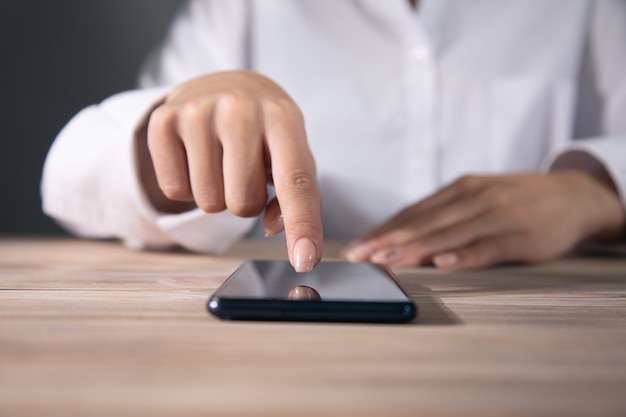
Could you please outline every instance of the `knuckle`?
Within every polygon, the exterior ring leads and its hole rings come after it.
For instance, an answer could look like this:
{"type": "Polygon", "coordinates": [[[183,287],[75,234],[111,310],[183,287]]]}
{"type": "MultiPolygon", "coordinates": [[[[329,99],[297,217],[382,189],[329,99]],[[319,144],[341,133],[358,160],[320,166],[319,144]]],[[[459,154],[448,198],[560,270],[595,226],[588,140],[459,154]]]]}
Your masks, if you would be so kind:
{"type": "Polygon", "coordinates": [[[255,103],[248,95],[241,91],[233,90],[221,95],[216,101],[217,110],[219,114],[228,117],[240,117],[253,111],[255,107],[255,103]]]}
{"type": "Polygon", "coordinates": [[[214,199],[205,197],[196,197],[195,200],[197,206],[203,211],[209,213],[216,213],[224,211],[227,208],[224,202],[218,199],[214,199]]]}
{"type": "Polygon", "coordinates": [[[210,103],[205,100],[201,99],[196,99],[185,104],[183,108],[180,110],[181,114],[181,118],[183,119],[185,125],[203,125],[210,116],[211,109],[210,108],[210,103]]]}
{"type": "Polygon", "coordinates": [[[315,178],[308,173],[304,171],[296,171],[288,174],[283,178],[282,183],[283,187],[289,190],[289,191],[307,194],[312,193],[317,191],[317,183],[315,178]]]}
{"type": "Polygon", "coordinates": [[[235,215],[239,217],[253,217],[259,215],[263,210],[265,206],[264,201],[248,200],[237,200],[233,202],[228,202],[227,207],[230,212],[235,215]]]}
{"type": "Polygon", "coordinates": [[[177,118],[177,113],[175,109],[171,106],[166,104],[162,104],[150,113],[149,124],[150,128],[155,129],[159,131],[170,131],[175,127],[177,118]]]}
{"type": "Polygon", "coordinates": [[[212,182],[208,178],[199,179],[190,185],[192,186],[193,199],[197,206],[199,208],[203,211],[209,213],[216,213],[224,211],[226,209],[225,198],[221,184],[212,182]]]}
{"type": "Polygon", "coordinates": [[[168,199],[176,201],[183,201],[188,200],[191,196],[191,192],[188,187],[179,183],[170,182],[159,185],[163,193],[168,199]]]}
{"type": "Polygon", "coordinates": [[[299,107],[290,99],[286,97],[282,98],[274,99],[265,103],[265,111],[272,117],[290,121],[295,122],[302,122],[303,116],[301,111],[299,107]]]}
{"type": "Polygon", "coordinates": [[[483,188],[479,193],[479,197],[484,200],[488,202],[492,206],[499,208],[505,208],[509,206],[510,200],[506,192],[499,187],[491,185],[483,188]]]}

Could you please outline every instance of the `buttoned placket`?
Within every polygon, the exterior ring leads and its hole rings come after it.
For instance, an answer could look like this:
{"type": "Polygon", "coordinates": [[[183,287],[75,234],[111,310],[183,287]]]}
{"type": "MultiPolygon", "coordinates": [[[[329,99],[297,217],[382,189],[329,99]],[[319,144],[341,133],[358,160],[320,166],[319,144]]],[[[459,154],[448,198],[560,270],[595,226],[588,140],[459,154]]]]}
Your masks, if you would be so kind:
{"type": "Polygon", "coordinates": [[[438,173],[439,169],[437,123],[437,74],[436,63],[433,46],[421,22],[415,17],[408,28],[405,39],[406,62],[405,66],[406,98],[406,117],[407,129],[405,138],[408,151],[406,157],[407,177],[406,192],[408,198],[415,199],[423,197],[426,190],[431,190],[440,185],[438,173]]]}
{"type": "Polygon", "coordinates": [[[441,22],[446,6],[447,0],[420,0],[419,15],[411,9],[406,0],[387,1],[373,0],[361,0],[360,4],[378,21],[384,23],[386,28],[400,43],[398,60],[401,60],[399,68],[404,68],[403,73],[398,75],[403,78],[404,123],[404,137],[392,139],[404,141],[405,152],[398,162],[406,168],[403,176],[404,192],[407,201],[417,201],[441,185],[441,166],[439,145],[438,100],[438,80],[435,42],[439,37],[439,31],[442,26],[441,22]]]}

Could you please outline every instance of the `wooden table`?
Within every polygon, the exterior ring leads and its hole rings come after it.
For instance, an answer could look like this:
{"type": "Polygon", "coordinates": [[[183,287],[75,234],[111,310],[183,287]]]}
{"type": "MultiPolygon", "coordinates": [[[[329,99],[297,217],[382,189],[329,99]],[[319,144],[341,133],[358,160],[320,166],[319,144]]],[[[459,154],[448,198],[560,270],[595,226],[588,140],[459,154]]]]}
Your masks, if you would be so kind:
{"type": "MultiPolygon", "coordinates": [[[[344,416],[626,416],[626,258],[571,258],[536,267],[506,267],[473,273],[443,273],[431,268],[397,270],[401,283],[422,309],[418,321],[403,325],[290,323],[218,321],[207,314],[204,304],[211,293],[242,260],[251,257],[284,258],[284,248],[264,242],[245,242],[220,258],[183,252],[161,253],[135,252],[116,243],[53,239],[4,238],[0,240],[0,416],[130,416],[242,415],[251,416],[339,415],[344,416]]],[[[339,246],[328,244],[325,257],[333,258],[339,246]]]]}

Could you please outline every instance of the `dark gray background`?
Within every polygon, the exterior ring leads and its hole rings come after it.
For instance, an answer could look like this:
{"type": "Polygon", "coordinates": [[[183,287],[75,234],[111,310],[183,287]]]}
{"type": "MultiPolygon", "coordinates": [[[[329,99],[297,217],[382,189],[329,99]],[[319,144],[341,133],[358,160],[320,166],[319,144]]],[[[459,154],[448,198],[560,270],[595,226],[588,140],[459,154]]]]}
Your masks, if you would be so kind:
{"type": "Polygon", "coordinates": [[[42,166],[47,150],[57,133],[70,118],[81,109],[117,92],[129,89],[134,86],[139,66],[152,47],[161,40],[182,0],[0,0],[0,7],[0,198],[0,234],[42,234],[61,233],[61,229],[42,214],[39,187],[42,166]]]}

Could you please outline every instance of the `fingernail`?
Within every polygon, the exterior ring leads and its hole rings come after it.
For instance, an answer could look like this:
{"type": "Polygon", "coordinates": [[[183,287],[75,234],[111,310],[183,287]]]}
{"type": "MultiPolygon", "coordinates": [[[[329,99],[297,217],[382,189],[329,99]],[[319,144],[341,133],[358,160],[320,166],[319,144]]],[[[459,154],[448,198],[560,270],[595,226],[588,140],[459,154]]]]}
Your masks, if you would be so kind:
{"type": "Polygon", "coordinates": [[[459,255],[454,252],[451,252],[442,254],[433,257],[433,262],[436,266],[441,267],[447,267],[455,265],[459,262],[459,255]]]}
{"type": "Polygon", "coordinates": [[[367,260],[376,249],[376,245],[372,243],[367,243],[356,241],[355,242],[348,244],[342,252],[342,256],[351,262],[359,262],[367,260]]]}
{"type": "Polygon", "coordinates": [[[294,261],[294,267],[297,272],[307,272],[312,270],[315,265],[317,258],[317,252],[315,244],[308,238],[300,238],[294,245],[293,249],[294,261]]]}
{"type": "Polygon", "coordinates": [[[374,263],[387,264],[392,264],[398,261],[402,258],[402,254],[401,250],[394,248],[390,249],[386,249],[375,252],[371,257],[371,261],[374,263]]]}
{"type": "Polygon", "coordinates": [[[270,237],[280,233],[284,231],[284,222],[282,214],[281,213],[265,230],[265,237],[270,237]]]}

